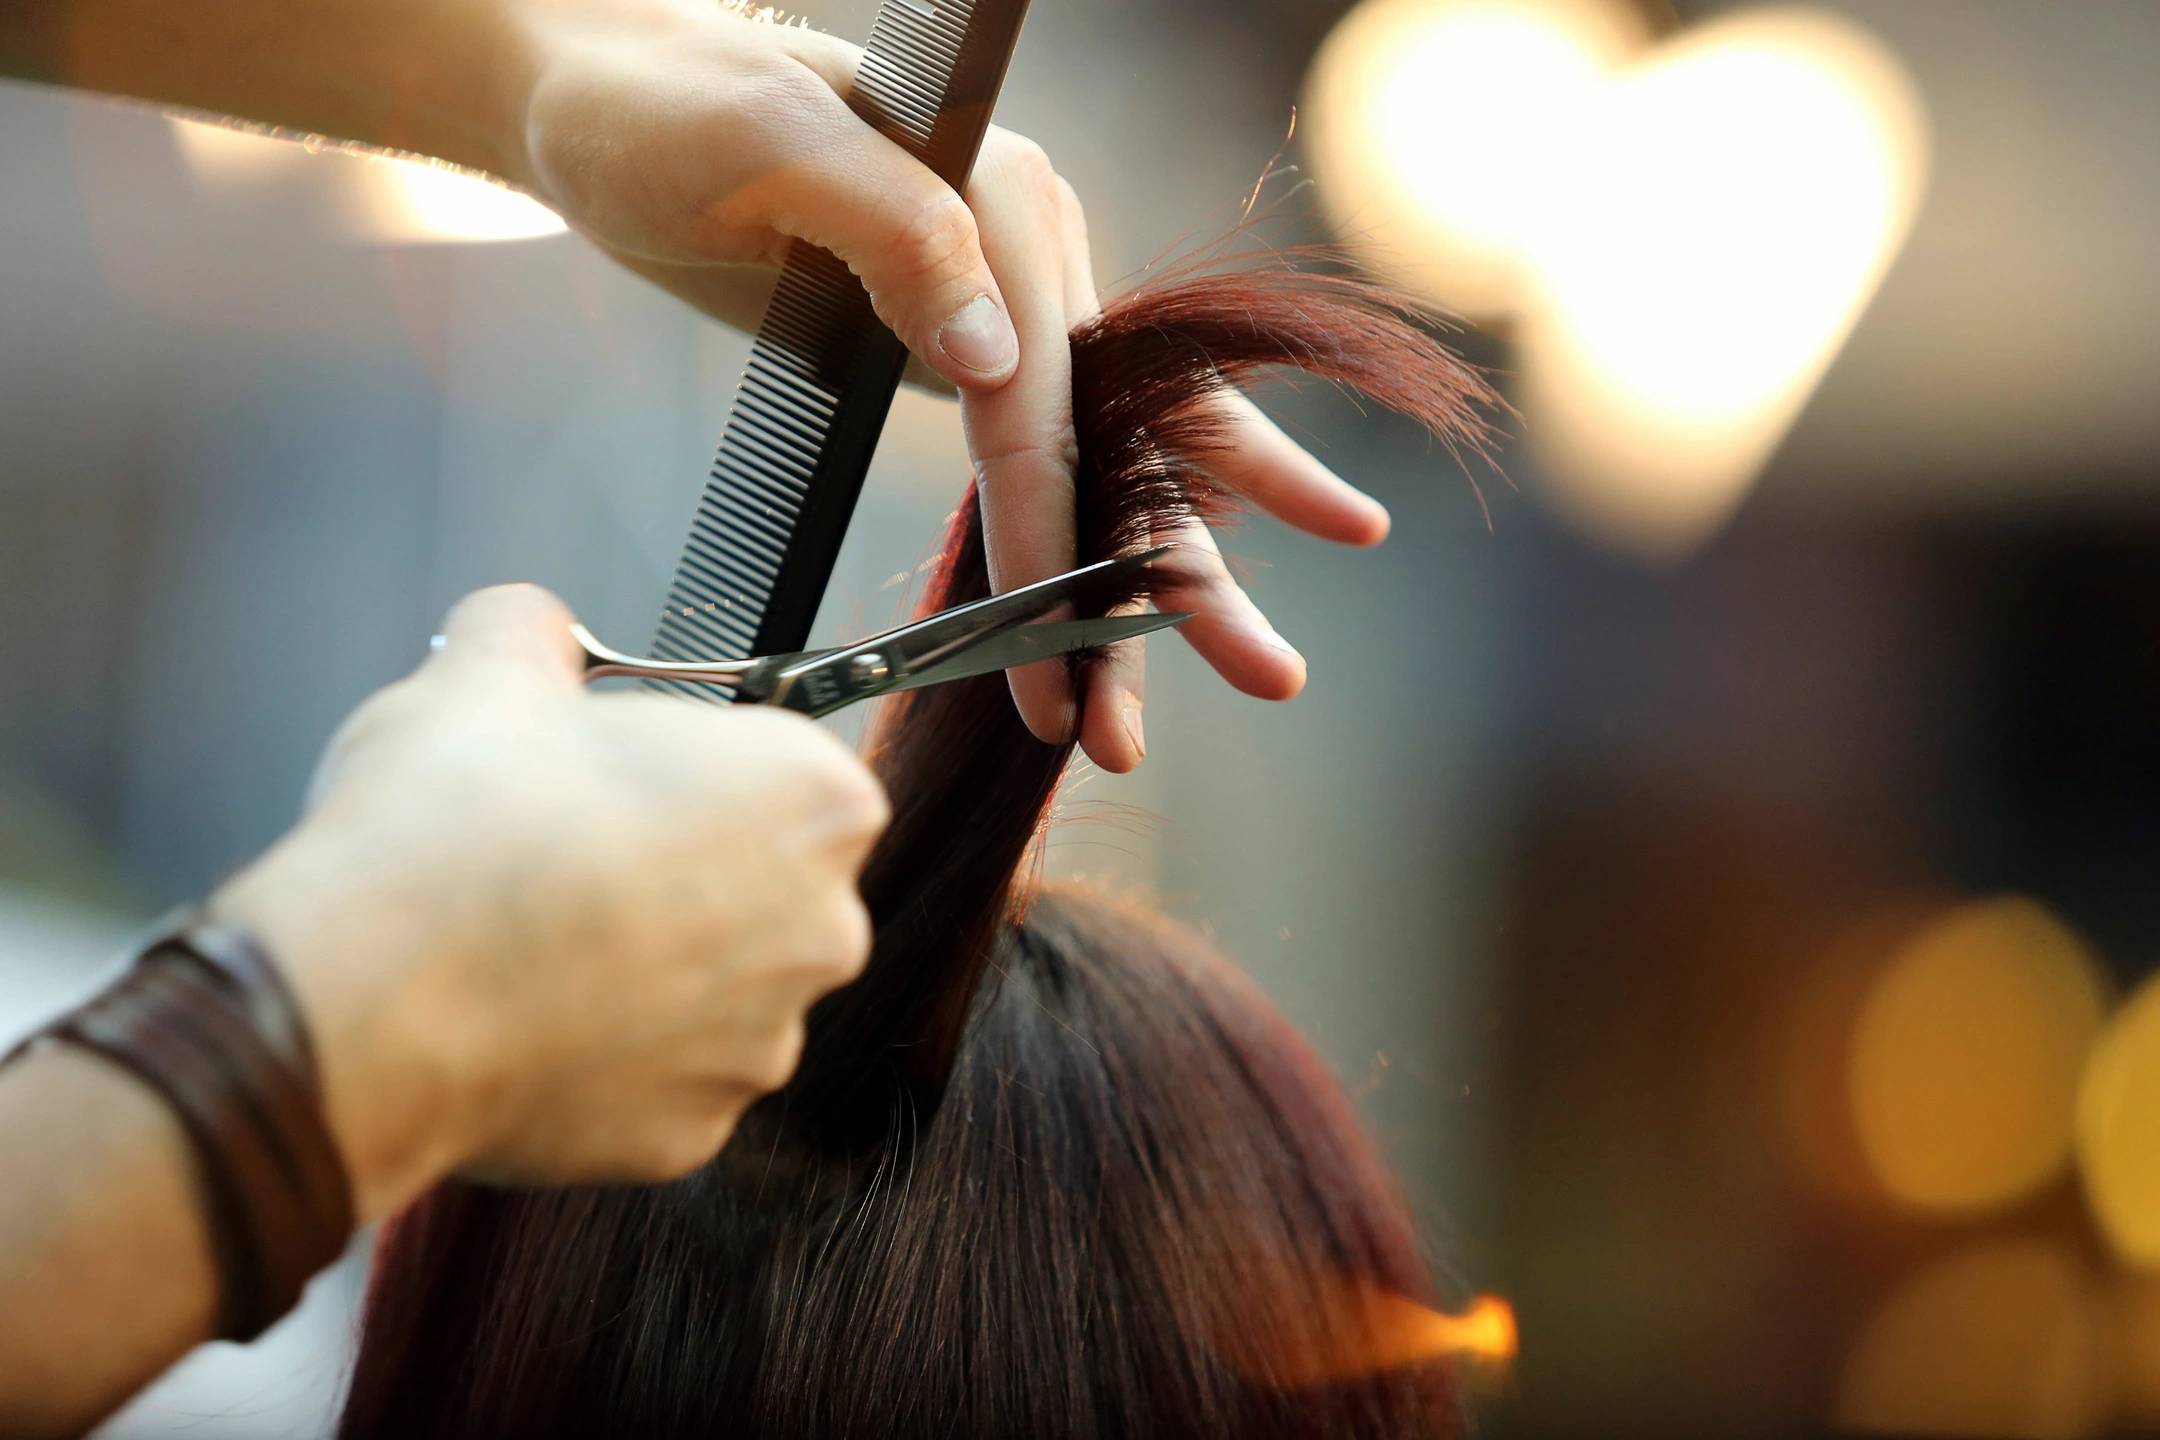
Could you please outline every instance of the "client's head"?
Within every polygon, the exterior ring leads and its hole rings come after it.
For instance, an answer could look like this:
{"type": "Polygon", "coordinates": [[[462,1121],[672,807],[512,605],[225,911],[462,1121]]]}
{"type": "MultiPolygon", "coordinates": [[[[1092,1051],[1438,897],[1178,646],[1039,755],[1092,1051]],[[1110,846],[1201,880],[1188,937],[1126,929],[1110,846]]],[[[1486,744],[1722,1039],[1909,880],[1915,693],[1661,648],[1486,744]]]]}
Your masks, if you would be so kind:
{"type": "MultiPolygon", "coordinates": [[[[522,1194],[446,1186],[393,1225],[383,1241],[345,1425],[346,1435],[931,1436],[1424,1435],[1458,1428],[1446,1360],[1405,1350],[1391,1321],[1433,1295],[1406,1213],[1340,1088],[1293,1029],[1233,968],[1192,935],[1108,896],[1029,885],[1024,864],[1071,751],[1037,743],[1019,722],[1000,676],[902,696],[881,718],[872,749],[895,815],[863,878],[878,938],[864,977],[815,1009],[797,1078],[756,1107],[713,1164],[679,1185],[522,1194]]],[[[1118,301],[1073,337],[1082,559],[1131,550],[1179,519],[1226,503],[1206,480],[1221,386],[1249,369],[1288,364],[1356,387],[1472,445],[1484,387],[1385,295],[1356,280],[1276,269],[1258,274],[1174,273],[1118,301]]],[[[923,608],[937,610],[987,593],[979,519],[971,497],[956,514],[923,608]]]]}

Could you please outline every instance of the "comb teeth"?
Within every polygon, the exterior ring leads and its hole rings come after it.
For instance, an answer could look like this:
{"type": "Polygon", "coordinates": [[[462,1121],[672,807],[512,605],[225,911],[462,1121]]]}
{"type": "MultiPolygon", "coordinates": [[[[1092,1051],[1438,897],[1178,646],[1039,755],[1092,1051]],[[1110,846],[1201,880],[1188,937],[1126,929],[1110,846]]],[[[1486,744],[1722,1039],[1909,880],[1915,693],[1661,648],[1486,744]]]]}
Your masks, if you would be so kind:
{"type": "Polygon", "coordinates": [[[798,246],[782,276],[741,379],[713,468],[669,592],[655,647],[656,658],[681,660],[758,654],[759,635],[842,399],[841,378],[832,375],[835,345],[854,337],[869,311],[868,300],[852,275],[826,253],[798,246]]]}
{"type": "Polygon", "coordinates": [[[877,112],[872,122],[919,155],[930,148],[948,86],[958,66],[975,4],[971,0],[890,0],[880,8],[856,81],[857,92],[869,99],[877,112]]]}
{"type": "MultiPolygon", "coordinates": [[[[654,658],[689,661],[788,652],[803,648],[906,360],[905,348],[877,319],[858,280],[826,251],[793,245],[738,390],[652,645],[654,658]]],[[[884,0],[848,102],[868,121],[959,189],[972,166],[1026,10],[1027,0],[884,0]]],[[[707,700],[725,699],[721,689],[652,681],[657,687],[707,700]]]]}

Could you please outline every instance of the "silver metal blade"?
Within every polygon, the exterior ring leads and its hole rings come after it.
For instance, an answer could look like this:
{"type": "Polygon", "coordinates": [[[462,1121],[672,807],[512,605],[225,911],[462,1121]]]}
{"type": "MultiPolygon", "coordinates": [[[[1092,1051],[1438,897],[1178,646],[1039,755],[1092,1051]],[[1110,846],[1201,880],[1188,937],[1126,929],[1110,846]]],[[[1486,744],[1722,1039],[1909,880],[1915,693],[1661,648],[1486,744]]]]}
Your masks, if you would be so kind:
{"type": "Polygon", "coordinates": [[[1145,552],[1098,562],[1028,586],[954,608],[847,647],[847,651],[876,651],[905,673],[940,664],[947,653],[975,647],[984,635],[1019,625],[1085,595],[1126,572],[1143,568],[1169,552],[1165,546],[1145,552]]]}
{"type": "Polygon", "coordinates": [[[907,675],[888,688],[894,692],[948,683],[1084,650],[1098,648],[1175,626],[1193,617],[1191,612],[1148,613],[1138,615],[1021,625],[927,669],[907,675]]]}

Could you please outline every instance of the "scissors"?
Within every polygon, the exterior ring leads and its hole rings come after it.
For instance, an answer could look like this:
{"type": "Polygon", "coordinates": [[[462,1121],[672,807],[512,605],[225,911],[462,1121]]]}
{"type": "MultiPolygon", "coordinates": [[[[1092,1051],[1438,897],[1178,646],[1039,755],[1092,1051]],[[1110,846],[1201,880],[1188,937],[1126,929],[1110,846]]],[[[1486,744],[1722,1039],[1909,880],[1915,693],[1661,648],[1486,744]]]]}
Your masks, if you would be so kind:
{"type": "Polygon", "coordinates": [[[1032,585],[945,611],[848,646],[744,659],[707,662],[660,661],[629,656],[604,645],[579,623],[569,628],[585,655],[584,680],[626,677],[684,685],[727,686],[735,703],[778,705],[816,718],[876,696],[961,680],[1049,658],[1102,647],[1183,623],[1193,612],[1153,612],[1101,618],[1030,623],[1058,606],[1110,591],[1116,581],[1168,554],[1168,546],[1096,563],[1032,585]]]}

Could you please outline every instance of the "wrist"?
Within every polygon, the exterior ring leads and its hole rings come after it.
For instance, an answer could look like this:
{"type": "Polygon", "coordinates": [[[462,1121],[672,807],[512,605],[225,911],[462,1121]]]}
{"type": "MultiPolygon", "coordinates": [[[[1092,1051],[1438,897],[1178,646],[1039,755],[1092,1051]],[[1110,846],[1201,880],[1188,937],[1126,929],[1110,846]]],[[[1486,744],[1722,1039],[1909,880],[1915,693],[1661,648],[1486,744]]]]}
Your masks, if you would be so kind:
{"type": "Polygon", "coordinates": [[[536,183],[526,138],[533,93],[545,66],[551,28],[543,11],[548,7],[514,0],[467,0],[452,9],[458,18],[446,22],[456,33],[445,35],[442,59],[453,68],[438,76],[436,108],[461,135],[466,154],[450,154],[423,146],[416,149],[483,171],[520,190],[533,191],[536,183]],[[461,71],[455,63],[462,58],[470,67],[461,71]]]}
{"type": "Polygon", "coordinates": [[[385,110],[369,104],[372,115],[356,132],[330,131],[369,145],[428,157],[487,174],[519,188],[530,188],[524,139],[525,119],[538,70],[538,34],[520,0],[452,0],[396,9],[408,23],[401,25],[383,14],[368,22],[360,43],[376,63],[360,60],[364,91],[396,101],[385,110]]]}
{"type": "Polygon", "coordinates": [[[490,1087],[484,1056],[485,1019],[445,994],[441,963],[448,940],[385,871],[379,858],[310,821],[215,894],[207,908],[211,919],[248,928],[268,951],[298,1002],[312,1038],[328,1122],[353,1183],[355,1213],[362,1224],[384,1217],[462,1165],[482,1144],[490,1087]]]}
{"type": "MultiPolygon", "coordinates": [[[[620,52],[634,72],[649,67],[651,55],[672,55],[695,65],[708,58],[716,25],[737,24],[712,0],[471,0],[487,15],[483,23],[494,38],[486,50],[495,57],[489,107],[494,120],[494,162],[485,167],[508,183],[562,209],[564,199],[553,192],[546,166],[535,154],[534,112],[549,102],[543,93],[550,81],[605,65],[607,55],[620,52]]],[[[601,128],[610,129],[634,116],[609,114],[602,117],[601,128]]],[[[663,91],[657,74],[644,75],[657,98],[663,91]]]]}

